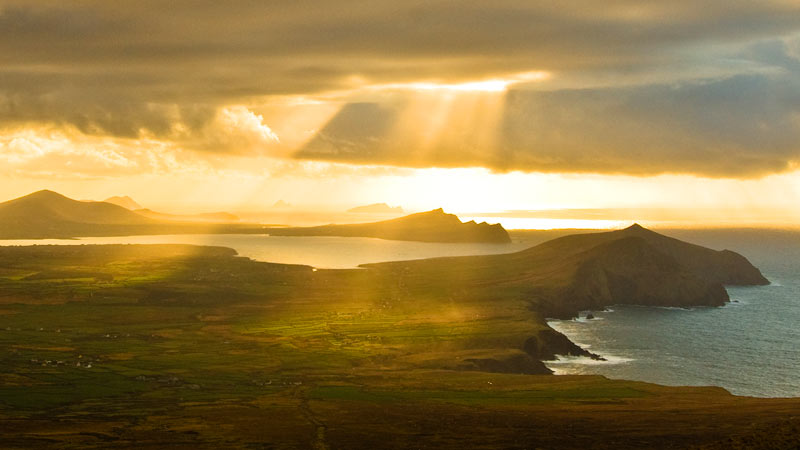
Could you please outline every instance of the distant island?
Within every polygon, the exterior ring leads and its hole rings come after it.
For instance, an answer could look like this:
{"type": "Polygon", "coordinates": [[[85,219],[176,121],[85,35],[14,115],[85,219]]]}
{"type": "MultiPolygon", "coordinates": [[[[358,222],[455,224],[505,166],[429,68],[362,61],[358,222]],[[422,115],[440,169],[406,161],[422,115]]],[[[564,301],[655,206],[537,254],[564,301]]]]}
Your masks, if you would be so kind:
{"type": "Polygon", "coordinates": [[[331,236],[354,237],[369,237],[396,240],[431,242],[451,242],[504,243],[512,242],[506,230],[499,224],[476,223],[475,221],[463,222],[455,215],[445,213],[442,208],[430,211],[418,213],[395,219],[377,222],[359,224],[329,225],[310,227],[276,228],[267,229],[269,234],[275,236],[331,236]]]}
{"type": "Polygon", "coordinates": [[[233,214],[226,212],[218,212],[191,214],[172,214],[154,211],[143,207],[129,196],[115,196],[105,199],[103,202],[117,205],[132,211],[142,216],[159,221],[182,222],[232,223],[240,221],[240,218],[233,214]]]}
{"type": "Polygon", "coordinates": [[[364,213],[387,214],[401,214],[405,212],[401,206],[392,207],[385,203],[375,203],[368,205],[358,206],[347,210],[347,212],[352,213],[364,213]]]}
{"type": "Polygon", "coordinates": [[[270,207],[273,209],[280,210],[291,209],[292,207],[293,206],[289,203],[282,200],[278,200],[270,207]]]}
{"type": "Polygon", "coordinates": [[[144,209],[141,205],[128,196],[112,196],[102,201],[106,203],[111,203],[133,211],[144,209]]]}

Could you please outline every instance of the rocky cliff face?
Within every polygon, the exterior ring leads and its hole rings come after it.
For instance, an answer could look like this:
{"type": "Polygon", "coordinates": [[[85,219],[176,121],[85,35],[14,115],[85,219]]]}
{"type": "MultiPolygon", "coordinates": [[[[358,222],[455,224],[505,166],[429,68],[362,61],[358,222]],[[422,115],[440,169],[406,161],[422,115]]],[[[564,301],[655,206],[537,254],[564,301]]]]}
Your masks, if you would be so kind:
{"type": "Polygon", "coordinates": [[[552,329],[545,329],[540,331],[526,340],[523,346],[523,351],[533,358],[540,361],[548,361],[555,360],[558,355],[567,356],[583,356],[598,360],[603,360],[605,359],[584,349],[575,344],[562,334],[552,329]]]}
{"type": "MultiPolygon", "coordinates": [[[[716,276],[705,277],[679,262],[671,255],[661,252],[641,237],[632,236],[603,243],[580,255],[580,260],[568,285],[554,292],[549,301],[541,304],[541,312],[547,316],[560,318],[573,317],[581,310],[600,309],[615,304],[686,307],[691,306],[721,306],[730,299],[719,278],[732,277],[737,273],[718,270],[716,276]]],[[[731,268],[737,270],[738,265],[731,268]]]]}

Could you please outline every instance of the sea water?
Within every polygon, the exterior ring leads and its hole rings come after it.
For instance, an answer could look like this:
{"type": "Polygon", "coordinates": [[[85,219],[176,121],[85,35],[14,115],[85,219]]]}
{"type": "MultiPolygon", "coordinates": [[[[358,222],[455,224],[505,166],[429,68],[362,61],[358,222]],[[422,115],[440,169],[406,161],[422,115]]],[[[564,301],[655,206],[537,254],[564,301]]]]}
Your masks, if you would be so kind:
{"type": "Polygon", "coordinates": [[[512,243],[502,244],[478,243],[432,243],[388,240],[356,237],[293,237],[247,234],[185,234],[181,235],[155,235],[112,237],[90,237],[74,239],[14,240],[0,240],[0,245],[62,245],[103,244],[185,244],[229,247],[235,249],[239,255],[266,262],[309,265],[316,268],[354,268],[362,264],[450,256],[458,256],[509,253],[525,249],[531,245],[529,241],[516,240],[512,243]]]}
{"type": "Polygon", "coordinates": [[[607,358],[609,362],[598,362],[583,358],[566,358],[548,365],[558,374],[600,374],[613,378],[638,380],[670,385],[720,386],[737,395],[768,397],[800,396],[800,232],[774,230],[701,231],[676,230],[663,233],[685,240],[717,249],[727,248],[745,255],[773,284],[761,287],[727,287],[732,302],[723,307],[686,309],[625,306],[613,306],[607,311],[592,311],[596,319],[585,320],[586,311],[578,320],[549,322],[551,326],[586,348],[607,358]]]}

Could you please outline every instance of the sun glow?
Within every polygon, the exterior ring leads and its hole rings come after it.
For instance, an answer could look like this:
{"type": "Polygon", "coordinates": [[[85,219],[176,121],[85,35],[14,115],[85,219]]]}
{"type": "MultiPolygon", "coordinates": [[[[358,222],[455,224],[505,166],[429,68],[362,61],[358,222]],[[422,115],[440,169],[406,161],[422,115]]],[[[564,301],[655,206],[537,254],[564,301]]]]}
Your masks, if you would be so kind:
{"type": "Polygon", "coordinates": [[[420,83],[412,83],[407,86],[411,89],[425,91],[432,90],[467,91],[474,92],[504,92],[513,81],[498,79],[490,79],[492,80],[479,81],[454,84],[420,83]]]}
{"type": "Polygon", "coordinates": [[[523,83],[544,81],[550,78],[551,74],[545,71],[531,71],[512,75],[508,77],[469,81],[458,83],[424,82],[417,82],[397,84],[379,85],[373,86],[370,88],[379,90],[386,89],[406,89],[420,91],[439,91],[472,92],[506,92],[510,86],[523,83]]]}

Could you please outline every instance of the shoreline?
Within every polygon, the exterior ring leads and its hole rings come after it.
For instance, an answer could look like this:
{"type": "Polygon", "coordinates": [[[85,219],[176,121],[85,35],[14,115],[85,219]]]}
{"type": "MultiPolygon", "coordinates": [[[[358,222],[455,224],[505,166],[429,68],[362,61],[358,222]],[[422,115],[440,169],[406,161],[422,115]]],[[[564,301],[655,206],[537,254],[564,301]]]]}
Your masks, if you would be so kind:
{"type": "MultiPolygon", "coordinates": [[[[757,334],[747,341],[749,345],[743,348],[741,342],[733,338],[743,333],[748,336],[757,330],[735,332],[730,330],[739,329],[755,315],[761,317],[761,309],[770,309],[760,302],[749,299],[735,299],[721,307],[706,307],[682,308],[634,305],[616,305],[612,311],[594,311],[595,319],[585,320],[583,311],[579,320],[547,320],[548,325],[582,347],[606,357],[607,362],[599,362],[583,357],[560,357],[558,361],[545,363],[558,375],[600,375],[617,379],[634,380],[670,386],[719,386],[738,396],[761,398],[800,398],[800,388],[787,377],[787,364],[792,365],[791,360],[771,361],[781,356],[765,353],[760,356],[771,360],[765,367],[775,367],[767,374],[747,369],[751,365],[744,355],[760,350],[763,338],[769,340],[771,335],[763,336],[757,334]],[[692,335],[708,330],[703,339],[707,344],[686,347],[692,335]],[[678,336],[678,341],[668,336],[678,336]],[[738,372],[734,367],[743,367],[738,372]],[[729,364],[731,369],[724,368],[729,364]]],[[[764,300],[768,293],[755,291],[748,295],[764,300]]],[[[743,287],[741,292],[751,288],[743,287]]],[[[740,294],[734,291],[732,297],[740,294]]]]}

